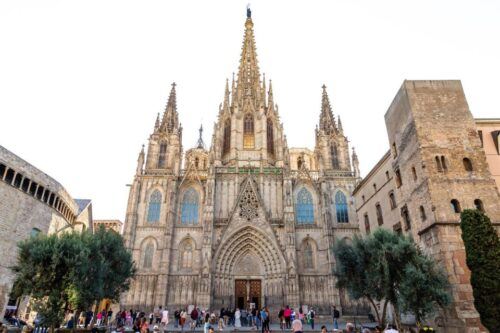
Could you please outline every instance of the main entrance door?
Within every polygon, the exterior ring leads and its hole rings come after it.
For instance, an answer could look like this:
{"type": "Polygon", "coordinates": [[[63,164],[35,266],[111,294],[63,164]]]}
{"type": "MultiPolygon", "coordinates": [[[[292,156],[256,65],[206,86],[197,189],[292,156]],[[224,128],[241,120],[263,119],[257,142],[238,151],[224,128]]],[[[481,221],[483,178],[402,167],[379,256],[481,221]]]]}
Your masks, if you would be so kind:
{"type": "Polygon", "coordinates": [[[235,306],[240,309],[249,309],[252,302],[256,308],[261,308],[261,294],[262,290],[261,285],[261,279],[235,279],[235,306]]]}

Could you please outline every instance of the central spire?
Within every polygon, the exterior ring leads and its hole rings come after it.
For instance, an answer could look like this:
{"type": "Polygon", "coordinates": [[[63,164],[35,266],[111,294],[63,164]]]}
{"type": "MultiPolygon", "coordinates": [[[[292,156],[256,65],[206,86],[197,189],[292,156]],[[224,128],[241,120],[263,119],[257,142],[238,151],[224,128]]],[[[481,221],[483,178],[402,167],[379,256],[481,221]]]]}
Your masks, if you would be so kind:
{"type": "Polygon", "coordinates": [[[251,11],[249,7],[247,7],[247,18],[245,24],[245,31],[240,62],[239,67],[237,83],[237,93],[238,101],[241,102],[245,99],[250,99],[254,101],[256,106],[258,106],[261,98],[260,78],[253,28],[253,22],[251,16],[251,11]]]}

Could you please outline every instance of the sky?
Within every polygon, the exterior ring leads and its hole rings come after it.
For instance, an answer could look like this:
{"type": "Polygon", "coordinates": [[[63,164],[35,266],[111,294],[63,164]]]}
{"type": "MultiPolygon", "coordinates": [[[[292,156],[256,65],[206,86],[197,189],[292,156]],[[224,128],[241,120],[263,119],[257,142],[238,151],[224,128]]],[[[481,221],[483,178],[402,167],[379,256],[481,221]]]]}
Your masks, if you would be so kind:
{"type": "MultiPolygon", "coordinates": [[[[125,185],[132,182],[141,145],[146,144],[158,112],[163,112],[172,82],[177,82],[177,106],[183,129],[184,151],[195,145],[200,124],[204,124],[204,140],[209,145],[213,126],[224,92],[225,80],[238,70],[248,0],[207,1],[49,0],[1,0],[0,5],[0,144],[59,181],[74,198],[92,198],[95,218],[124,220],[129,188],[125,185]]],[[[458,79],[462,81],[471,112],[478,118],[500,118],[500,1],[422,0],[386,0],[270,1],[250,1],[260,69],[273,83],[273,91],[290,147],[314,147],[314,129],[319,119],[322,85],[326,84],[335,116],[340,114],[345,132],[358,154],[362,175],[368,173],[389,147],[383,116],[404,79],[458,79]]]]}

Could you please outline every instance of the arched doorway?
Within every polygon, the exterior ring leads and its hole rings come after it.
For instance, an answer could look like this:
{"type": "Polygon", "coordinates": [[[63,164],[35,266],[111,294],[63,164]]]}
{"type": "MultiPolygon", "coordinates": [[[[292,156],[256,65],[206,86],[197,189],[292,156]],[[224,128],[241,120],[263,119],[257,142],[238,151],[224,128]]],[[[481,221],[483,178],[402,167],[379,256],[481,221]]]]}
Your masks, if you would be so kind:
{"type": "Polygon", "coordinates": [[[286,295],[284,290],[285,280],[285,262],[280,250],[273,240],[260,230],[252,226],[246,226],[229,235],[225,239],[217,251],[213,264],[214,280],[213,278],[212,304],[213,308],[235,308],[241,306],[248,309],[252,306],[261,307],[266,305],[272,308],[282,306],[286,295]]]}

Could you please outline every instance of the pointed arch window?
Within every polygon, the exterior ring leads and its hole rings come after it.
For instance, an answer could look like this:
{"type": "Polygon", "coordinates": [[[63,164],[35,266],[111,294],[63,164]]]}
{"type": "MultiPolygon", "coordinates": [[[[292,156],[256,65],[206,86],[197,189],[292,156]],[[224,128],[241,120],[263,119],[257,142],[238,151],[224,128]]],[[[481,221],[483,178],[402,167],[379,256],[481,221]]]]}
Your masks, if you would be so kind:
{"type": "Polygon", "coordinates": [[[165,143],[161,143],[163,144],[160,144],[160,147],[158,159],[158,168],[163,168],[165,167],[167,146],[165,143]]]}
{"type": "Polygon", "coordinates": [[[251,114],[247,114],[244,118],[244,125],[243,148],[246,149],[253,149],[254,147],[255,142],[254,129],[254,120],[252,115],[251,114]]]}
{"type": "Polygon", "coordinates": [[[338,191],[335,196],[335,201],[337,220],[338,223],[347,223],[349,222],[348,209],[347,200],[345,195],[342,191],[338,191]]]}
{"type": "Polygon", "coordinates": [[[147,222],[153,223],[155,222],[159,222],[160,218],[161,203],[162,197],[160,191],[156,190],[151,194],[148,209],[147,222]]]}
{"type": "Polygon", "coordinates": [[[274,156],[274,134],[273,123],[271,119],[267,119],[267,150],[269,155],[274,156]]]}
{"type": "Polygon", "coordinates": [[[179,265],[181,269],[188,269],[192,268],[193,260],[193,245],[192,243],[189,239],[182,242],[180,248],[180,261],[179,265]]]}
{"type": "Polygon", "coordinates": [[[332,144],[330,148],[331,152],[332,166],[333,169],[338,169],[340,168],[338,156],[338,151],[337,146],[336,144],[332,144]]]}
{"type": "Polygon", "coordinates": [[[307,189],[303,187],[297,194],[296,205],[296,219],[298,224],[314,224],[314,212],[313,201],[311,193],[307,189]]]}
{"type": "Polygon", "coordinates": [[[190,188],[184,193],[181,206],[181,224],[187,224],[191,225],[198,224],[199,199],[197,191],[192,188],[190,188]]]}
{"type": "Polygon", "coordinates": [[[311,241],[307,240],[304,242],[303,255],[303,265],[305,269],[313,269],[315,268],[314,255],[314,250],[311,241]]]}
{"type": "Polygon", "coordinates": [[[229,152],[230,148],[231,132],[231,120],[229,119],[228,118],[225,122],[224,127],[223,146],[223,155],[224,155],[229,152]]]}
{"type": "Polygon", "coordinates": [[[152,242],[151,242],[146,245],[144,252],[143,264],[143,268],[152,268],[153,258],[154,250],[154,246],[152,242]]]}

